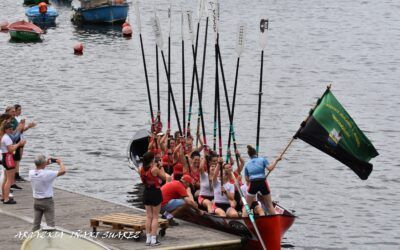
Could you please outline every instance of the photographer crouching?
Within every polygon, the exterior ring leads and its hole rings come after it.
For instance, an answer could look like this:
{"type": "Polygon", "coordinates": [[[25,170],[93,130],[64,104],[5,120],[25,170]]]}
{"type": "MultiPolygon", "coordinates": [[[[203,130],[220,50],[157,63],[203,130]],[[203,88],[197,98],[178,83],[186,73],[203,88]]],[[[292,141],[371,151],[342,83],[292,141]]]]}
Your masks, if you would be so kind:
{"type": "Polygon", "coordinates": [[[54,209],[53,192],[53,185],[54,181],[57,177],[65,174],[66,172],[65,167],[60,158],[55,159],[51,158],[46,159],[45,155],[36,155],[34,162],[37,168],[29,171],[29,177],[31,182],[33,194],[34,202],[34,219],[32,232],[33,231],[39,230],[43,214],[45,216],[46,222],[49,227],[55,227],[55,221],[54,217],[55,213],[54,209]],[[58,171],[45,169],[47,165],[52,163],[57,163],[60,167],[58,171]]]}

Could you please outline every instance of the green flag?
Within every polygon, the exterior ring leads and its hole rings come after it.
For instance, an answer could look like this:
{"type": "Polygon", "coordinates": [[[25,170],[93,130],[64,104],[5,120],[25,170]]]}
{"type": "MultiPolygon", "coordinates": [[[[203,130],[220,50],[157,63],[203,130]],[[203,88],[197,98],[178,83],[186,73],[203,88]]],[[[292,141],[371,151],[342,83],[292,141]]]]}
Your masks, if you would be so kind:
{"type": "Polygon", "coordinates": [[[352,169],[361,179],[366,180],[371,172],[373,167],[369,162],[371,158],[377,157],[378,153],[370,141],[358,127],[354,121],[334,96],[329,87],[318,101],[317,106],[310,113],[308,118],[301,126],[298,132],[296,133],[295,138],[299,138],[340,161],[352,169]]]}

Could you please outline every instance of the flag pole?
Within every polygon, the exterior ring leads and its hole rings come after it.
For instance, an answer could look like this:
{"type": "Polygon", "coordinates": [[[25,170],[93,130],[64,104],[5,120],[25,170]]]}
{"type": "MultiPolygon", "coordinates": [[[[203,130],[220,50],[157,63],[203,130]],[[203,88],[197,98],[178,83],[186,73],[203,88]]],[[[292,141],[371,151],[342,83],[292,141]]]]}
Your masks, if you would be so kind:
{"type": "Polygon", "coordinates": [[[262,50],[261,55],[260,79],[259,88],[258,112],[257,127],[256,146],[256,150],[257,156],[259,152],[259,148],[260,128],[261,111],[262,91],[263,71],[264,54],[264,50],[266,43],[266,32],[264,31],[268,30],[268,19],[261,19],[260,24],[261,37],[260,38],[260,45],[262,50]]]}

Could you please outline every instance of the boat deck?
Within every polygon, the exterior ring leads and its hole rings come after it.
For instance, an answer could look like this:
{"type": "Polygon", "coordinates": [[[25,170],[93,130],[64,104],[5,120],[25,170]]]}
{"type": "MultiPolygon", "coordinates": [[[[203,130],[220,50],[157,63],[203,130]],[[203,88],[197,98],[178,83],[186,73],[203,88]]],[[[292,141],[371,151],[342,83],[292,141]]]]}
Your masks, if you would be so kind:
{"type": "MultiPolygon", "coordinates": [[[[55,189],[55,198],[56,226],[75,232],[85,233],[89,234],[93,230],[90,225],[90,219],[96,217],[116,213],[124,213],[141,216],[145,216],[144,211],[130,206],[122,205],[58,189],[55,189]]],[[[241,245],[241,241],[239,237],[183,221],[178,220],[180,225],[175,227],[171,227],[166,230],[166,235],[160,238],[161,244],[157,249],[240,249],[241,245]]],[[[8,205],[0,204],[0,219],[1,223],[0,232],[0,242],[2,242],[2,250],[13,250],[20,249],[23,240],[18,237],[19,234],[29,233],[31,231],[33,218],[33,200],[30,182],[18,183],[24,189],[14,191],[14,196],[18,204],[14,205],[8,205]]],[[[119,239],[100,235],[93,239],[102,243],[108,246],[112,249],[149,249],[144,243],[144,237],[138,242],[131,239],[119,239]]],[[[42,226],[45,221],[43,217],[42,226]]],[[[154,246],[150,249],[156,249],[154,246]]]]}

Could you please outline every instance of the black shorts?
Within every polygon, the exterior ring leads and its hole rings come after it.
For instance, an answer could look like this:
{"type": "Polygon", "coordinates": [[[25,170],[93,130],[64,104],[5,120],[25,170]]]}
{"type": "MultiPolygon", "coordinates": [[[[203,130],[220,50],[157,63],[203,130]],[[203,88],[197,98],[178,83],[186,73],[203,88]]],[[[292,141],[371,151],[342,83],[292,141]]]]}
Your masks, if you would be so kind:
{"type": "Polygon", "coordinates": [[[218,208],[222,209],[224,212],[228,212],[227,211],[231,206],[230,204],[222,203],[214,203],[214,211],[218,208]]]}
{"type": "Polygon", "coordinates": [[[163,199],[162,198],[162,194],[160,189],[159,188],[151,187],[149,188],[145,188],[143,194],[143,204],[146,205],[153,206],[157,206],[161,204],[163,199]]]}
{"type": "Polygon", "coordinates": [[[21,147],[19,147],[15,150],[14,157],[14,161],[20,161],[22,157],[21,154],[21,147]]]}
{"type": "Polygon", "coordinates": [[[270,194],[270,191],[266,180],[264,179],[258,179],[260,180],[256,180],[250,181],[250,183],[248,189],[248,194],[254,196],[259,192],[263,195],[267,195],[270,194]]]}

